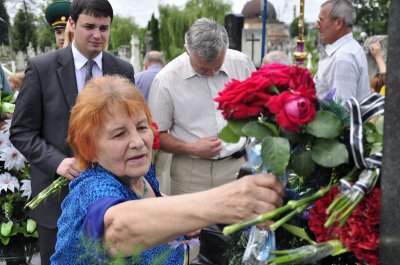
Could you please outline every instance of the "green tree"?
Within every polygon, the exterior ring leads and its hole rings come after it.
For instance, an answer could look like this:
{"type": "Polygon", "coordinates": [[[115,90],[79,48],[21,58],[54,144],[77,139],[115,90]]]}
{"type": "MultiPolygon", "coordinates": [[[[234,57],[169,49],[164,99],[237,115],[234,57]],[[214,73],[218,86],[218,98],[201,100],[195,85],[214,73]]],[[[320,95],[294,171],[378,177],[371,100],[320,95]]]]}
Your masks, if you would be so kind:
{"type": "Polygon", "coordinates": [[[184,50],[184,34],[197,18],[205,17],[213,19],[222,24],[224,23],[224,16],[231,11],[231,5],[223,2],[222,0],[189,0],[186,4],[184,10],[179,10],[177,6],[161,5],[159,6],[160,20],[160,41],[166,60],[169,61],[181,54],[184,50]]]}
{"type": "Polygon", "coordinates": [[[355,7],[357,12],[357,16],[356,25],[361,26],[366,33],[370,36],[375,35],[383,35],[387,34],[388,28],[388,22],[389,12],[390,0],[353,0],[353,4],[355,7]]]}
{"type": "Polygon", "coordinates": [[[211,18],[217,21],[223,25],[224,23],[224,18],[227,13],[231,11],[231,5],[223,2],[222,0],[189,0],[185,6],[184,13],[186,13],[193,22],[197,19],[203,17],[211,18]]]}
{"type": "Polygon", "coordinates": [[[53,29],[51,28],[45,19],[44,15],[40,16],[38,20],[37,35],[37,41],[38,45],[43,51],[44,47],[51,47],[56,48],[55,37],[53,29]]]}
{"type": "Polygon", "coordinates": [[[111,27],[111,32],[108,49],[111,51],[115,51],[116,49],[122,45],[130,45],[131,36],[136,34],[139,30],[139,26],[134,22],[132,18],[126,17],[122,17],[117,15],[113,17],[113,19],[111,27]]]}
{"type": "Polygon", "coordinates": [[[151,34],[152,38],[151,49],[160,51],[160,37],[159,28],[159,24],[158,20],[154,17],[154,13],[153,12],[151,19],[148,23],[147,29],[151,34]]]}
{"type": "Polygon", "coordinates": [[[13,28],[12,27],[13,41],[12,46],[15,51],[21,50],[26,52],[26,48],[27,48],[30,41],[35,48],[37,44],[37,40],[34,21],[35,21],[34,15],[22,9],[19,9],[14,19],[13,28]]]}
{"type": "MultiPolygon", "coordinates": [[[[299,32],[298,24],[299,20],[299,17],[296,17],[292,22],[290,25],[289,32],[290,32],[290,36],[293,38],[297,37],[299,32]]],[[[308,35],[309,28],[307,23],[303,23],[303,35],[306,36],[308,35]]]]}
{"type": "Polygon", "coordinates": [[[0,44],[3,44],[8,45],[9,43],[9,28],[10,24],[9,21],[9,16],[5,7],[5,5],[4,0],[0,0],[0,44]]]}

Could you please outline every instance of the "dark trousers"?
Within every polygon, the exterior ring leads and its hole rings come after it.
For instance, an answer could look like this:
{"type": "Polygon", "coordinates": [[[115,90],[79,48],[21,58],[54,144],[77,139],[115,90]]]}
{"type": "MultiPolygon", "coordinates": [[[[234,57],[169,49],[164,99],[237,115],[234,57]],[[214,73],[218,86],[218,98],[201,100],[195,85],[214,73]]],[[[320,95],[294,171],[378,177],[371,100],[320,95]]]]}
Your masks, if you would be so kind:
{"type": "Polygon", "coordinates": [[[57,233],[58,229],[57,228],[53,229],[38,225],[37,227],[39,238],[39,245],[40,251],[41,265],[50,265],[50,258],[53,254],[55,250],[55,246],[57,237],[57,233]]]}

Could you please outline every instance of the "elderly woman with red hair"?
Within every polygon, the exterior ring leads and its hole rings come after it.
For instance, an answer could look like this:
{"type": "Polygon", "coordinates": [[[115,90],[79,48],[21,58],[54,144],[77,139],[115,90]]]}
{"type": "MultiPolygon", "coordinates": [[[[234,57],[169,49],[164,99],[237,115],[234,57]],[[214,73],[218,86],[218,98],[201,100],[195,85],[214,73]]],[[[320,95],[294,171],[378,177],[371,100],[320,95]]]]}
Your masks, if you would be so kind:
{"type": "Polygon", "coordinates": [[[172,240],[184,241],[183,235],[215,223],[232,223],[253,218],[260,214],[276,208],[282,203],[283,187],[274,176],[266,174],[244,177],[239,180],[207,191],[176,196],[163,197],[159,191],[158,184],[151,167],[152,149],[156,131],[153,125],[149,109],[140,91],[126,79],[114,75],[92,79],[78,96],[77,102],[71,113],[68,140],[73,149],[79,167],[82,171],[78,177],[70,183],[70,192],[62,204],[62,214],[58,222],[59,229],[55,253],[51,259],[52,264],[107,264],[114,257],[124,258],[135,264],[184,264],[185,258],[184,244],[169,244],[172,240]]]}

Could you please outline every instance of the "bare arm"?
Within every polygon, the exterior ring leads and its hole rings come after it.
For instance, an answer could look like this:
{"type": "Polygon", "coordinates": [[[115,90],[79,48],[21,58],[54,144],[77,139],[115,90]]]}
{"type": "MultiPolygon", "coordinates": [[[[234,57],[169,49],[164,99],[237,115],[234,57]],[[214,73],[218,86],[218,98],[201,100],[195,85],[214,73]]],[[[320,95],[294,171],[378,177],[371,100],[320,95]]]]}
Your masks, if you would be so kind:
{"type": "Polygon", "coordinates": [[[381,46],[379,42],[375,43],[370,46],[370,50],[371,54],[375,60],[378,66],[379,72],[380,74],[386,73],[386,65],[383,59],[382,55],[382,51],[381,46]]]}
{"type": "Polygon", "coordinates": [[[176,138],[164,130],[162,133],[161,131],[159,137],[161,145],[161,149],[167,152],[175,154],[180,154],[196,156],[202,158],[211,158],[215,156],[220,153],[221,147],[221,139],[214,137],[209,137],[203,138],[193,143],[187,143],[180,140],[176,138]]]}
{"type": "Polygon", "coordinates": [[[106,245],[112,255],[119,253],[130,256],[135,246],[145,250],[165,242],[171,241],[181,235],[215,223],[232,223],[257,217],[260,214],[274,209],[282,204],[283,186],[274,176],[266,174],[262,174],[255,176],[248,176],[241,179],[216,188],[201,192],[176,196],[162,197],[131,201],[119,204],[108,209],[104,217],[106,245]]]}

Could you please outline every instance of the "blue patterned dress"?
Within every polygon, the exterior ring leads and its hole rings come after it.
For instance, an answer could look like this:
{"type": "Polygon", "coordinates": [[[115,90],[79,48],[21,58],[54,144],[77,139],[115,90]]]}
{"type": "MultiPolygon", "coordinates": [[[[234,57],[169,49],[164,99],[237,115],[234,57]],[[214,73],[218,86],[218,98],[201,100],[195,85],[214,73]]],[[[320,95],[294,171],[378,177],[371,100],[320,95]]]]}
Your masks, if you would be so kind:
{"type": "MultiPolygon", "coordinates": [[[[106,253],[100,242],[103,234],[104,228],[103,220],[105,211],[111,206],[121,202],[138,199],[137,195],[126,185],[117,178],[100,166],[95,167],[84,171],[74,180],[69,185],[70,191],[62,204],[62,214],[58,221],[58,230],[56,248],[55,252],[51,258],[51,264],[66,264],[70,265],[74,264],[110,264],[113,260],[106,253]],[[88,232],[84,226],[88,226],[88,216],[90,216],[89,233],[90,237],[87,236],[88,232]],[[98,205],[99,211],[93,211],[94,205],[98,205]],[[104,201],[112,203],[103,203],[104,201]]],[[[184,263],[184,247],[180,246],[176,248],[171,247],[171,244],[164,244],[148,250],[138,255],[134,255],[128,258],[121,258],[118,264],[130,264],[153,265],[157,264],[174,265],[179,265],[184,263]]],[[[150,184],[157,197],[161,196],[159,189],[158,182],[155,177],[153,165],[145,177],[150,184]]],[[[182,240],[185,238],[181,237],[177,240],[182,240]]]]}

